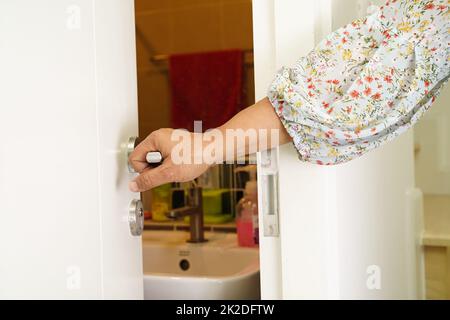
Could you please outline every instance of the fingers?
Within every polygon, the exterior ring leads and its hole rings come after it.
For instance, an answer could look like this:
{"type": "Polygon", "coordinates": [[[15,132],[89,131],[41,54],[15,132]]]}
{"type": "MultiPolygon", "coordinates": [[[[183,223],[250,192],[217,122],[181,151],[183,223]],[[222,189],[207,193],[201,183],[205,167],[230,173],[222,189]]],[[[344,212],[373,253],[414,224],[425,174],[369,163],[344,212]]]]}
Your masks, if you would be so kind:
{"type": "Polygon", "coordinates": [[[177,175],[177,167],[166,163],[165,165],[164,162],[161,166],[154,168],[147,168],[142,171],[139,176],[135,178],[131,183],[130,181],[129,187],[132,192],[143,192],[167,183],[176,182],[178,178],[177,175]]]}
{"type": "Polygon", "coordinates": [[[153,151],[158,151],[155,142],[154,135],[151,134],[143,141],[139,144],[131,154],[129,158],[129,162],[136,172],[140,173],[149,167],[149,165],[146,160],[146,156],[148,152],[153,151]]]}

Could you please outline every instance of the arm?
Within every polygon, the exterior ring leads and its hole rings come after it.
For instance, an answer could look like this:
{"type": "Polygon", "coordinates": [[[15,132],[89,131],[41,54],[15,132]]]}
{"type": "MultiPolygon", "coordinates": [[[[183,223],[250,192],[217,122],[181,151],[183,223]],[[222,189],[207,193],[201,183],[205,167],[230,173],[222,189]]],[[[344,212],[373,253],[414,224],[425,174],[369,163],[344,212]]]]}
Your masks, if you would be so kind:
{"type": "Polygon", "coordinates": [[[175,136],[181,136],[180,130],[166,129],[160,129],[150,134],[135,150],[130,156],[129,161],[139,174],[129,185],[131,191],[136,192],[145,191],[166,183],[175,182],[184,182],[192,180],[201,175],[213,164],[233,160],[250,152],[262,151],[266,149],[290,142],[292,138],[287,133],[268,98],[266,98],[243,110],[222,126],[216,129],[210,139],[206,138],[208,134],[196,133],[187,133],[183,135],[185,139],[174,139],[175,136]],[[164,161],[160,166],[153,168],[148,165],[145,160],[146,154],[151,151],[161,151],[164,161]],[[181,163],[177,161],[174,153],[180,150],[191,151],[187,161],[181,163]],[[213,157],[213,161],[208,161],[202,156],[207,150],[213,157]],[[218,143],[220,135],[223,140],[218,143]],[[237,141],[241,138],[242,144],[237,141]]]}

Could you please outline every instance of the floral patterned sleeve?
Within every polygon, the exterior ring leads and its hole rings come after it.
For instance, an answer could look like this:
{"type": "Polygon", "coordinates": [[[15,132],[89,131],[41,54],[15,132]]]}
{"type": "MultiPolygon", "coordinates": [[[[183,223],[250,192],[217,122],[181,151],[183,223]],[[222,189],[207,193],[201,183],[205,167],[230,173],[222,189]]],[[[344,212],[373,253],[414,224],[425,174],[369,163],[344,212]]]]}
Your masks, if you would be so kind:
{"type": "Polygon", "coordinates": [[[331,34],[306,56],[302,58],[291,68],[281,68],[269,90],[268,96],[278,115],[291,136],[302,160],[323,165],[332,165],[347,162],[393,139],[414,125],[431,106],[449,76],[449,37],[450,29],[448,8],[450,0],[390,0],[374,14],[363,19],[357,20],[331,34]]]}

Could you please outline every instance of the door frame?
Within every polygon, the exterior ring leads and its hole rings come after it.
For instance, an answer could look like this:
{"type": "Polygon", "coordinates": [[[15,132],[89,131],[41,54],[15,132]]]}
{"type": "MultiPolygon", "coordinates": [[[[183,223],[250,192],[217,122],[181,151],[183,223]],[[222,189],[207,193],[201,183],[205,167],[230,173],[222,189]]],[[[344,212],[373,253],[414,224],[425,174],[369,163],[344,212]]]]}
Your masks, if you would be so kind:
{"type": "MultiPolygon", "coordinates": [[[[261,287],[261,299],[341,299],[354,298],[373,299],[416,298],[420,296],[417,284],[421,278],[414,265],[407,262],[416,260],[417,243],[410,239],[421,232],[420,224],[410,222],[419,220],[420,210],[414,185],[413,135],[411,130],[394,141],[360,158],[340,166],[324,167],[301,162],[292,144],[286,145],[267,153],[260,153],[258,157],[261,287]],[[276,219],[265,214],[263,209],[268,200],[268,193],[279,200],[279,211],[276,219]],[[263,181],[266,174],[276,174],[279,181],[277,189],[267,193],[263,181]],[[380,287],[370,288],[371,271],[380,269],[380,287]],[[278,222],[279,236],[265,236],[266,225],[278,222]],[[277,169],[271,168],[269,173],[264,166],[268,156],[277,164],[277,169]]],[[[283,66],[293,65],[299,57],[306,55],[321,39],[333,29],[333,15],[342,5],[342,0],[323,0],[311,2],[292,0],[253,0],[253,25],[256,98],[261,99],[267,95],[267,90],[277,71],[283,66]]],[[[364,0],[353,0],[351,17],[365,15],[369,2],[364,0]]]]}

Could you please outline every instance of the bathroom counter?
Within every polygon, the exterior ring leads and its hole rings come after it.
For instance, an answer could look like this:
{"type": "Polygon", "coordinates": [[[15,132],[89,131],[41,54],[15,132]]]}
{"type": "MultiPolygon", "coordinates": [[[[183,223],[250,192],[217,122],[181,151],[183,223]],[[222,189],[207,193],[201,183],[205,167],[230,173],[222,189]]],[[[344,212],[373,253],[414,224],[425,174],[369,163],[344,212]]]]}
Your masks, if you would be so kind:
{"type": "MultiPolygon", "coordinates": [[[[189,229],[189,224],[183,221],[179,221],[157,222],[149,220],[145,220],[144,225],[144,230],[181,230],[185,231],[189,229]]],[[[205,224],[204,226],[206,231],[232,232],[236,232],[236,225],[234,221],[229,223],[221,224],[205,224]]]]}
{"type": "Polygon", "coordinates": [[[426,291],[426,298],[434,300],[439,299],[450,299],[450,279],[448,276],[450,273],[450,217],[449,213],[450,207],[450,197],[447,195],[440,195],[424,194],[423,201],[424,208],[423,223],[424,230],[422,234],[422,242],[424,255],[424,259],[426,291]]]}
{"type": "Polygon", "coordinates": [[[450,217],[449,213],[450,207],[450,197],[445,195],[424,195],[424,228],[425,230],[422,237],[422,243],[426,246],[450,247],[450,217]]]}
{"type": "Polygon", "coordinates": [[[450,234],[440,234],[436,233],[424,232],[423,236],[422,237],[422,242],[424,246],[447,247],[450,247],[450,234]]]}

